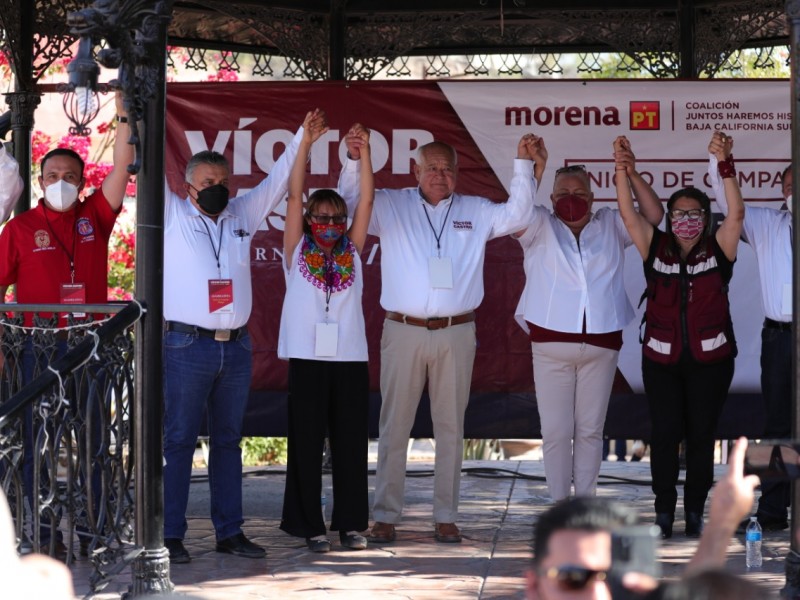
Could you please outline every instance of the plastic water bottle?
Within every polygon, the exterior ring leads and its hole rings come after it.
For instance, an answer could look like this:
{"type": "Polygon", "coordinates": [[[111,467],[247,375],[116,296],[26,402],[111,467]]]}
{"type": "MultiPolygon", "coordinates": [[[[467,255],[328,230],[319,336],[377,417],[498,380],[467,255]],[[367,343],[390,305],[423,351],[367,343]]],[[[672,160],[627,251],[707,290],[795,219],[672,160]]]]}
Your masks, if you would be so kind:
{"type": "Polygon", "coordinates": [[[323,522],[326,522],[326,517],[327,497],[325,491],[322,491],[321,496],[321,504],[322,516],[323,522]]]}
{"type": "Polygon", "coordinates": [[[746,568],[751,569],[760,568],[762,565],[762,553],[761,549],[762,543],[762,529],[756,517],[752,516],[746,530],[745,542],[746,552],[746,568]]]}

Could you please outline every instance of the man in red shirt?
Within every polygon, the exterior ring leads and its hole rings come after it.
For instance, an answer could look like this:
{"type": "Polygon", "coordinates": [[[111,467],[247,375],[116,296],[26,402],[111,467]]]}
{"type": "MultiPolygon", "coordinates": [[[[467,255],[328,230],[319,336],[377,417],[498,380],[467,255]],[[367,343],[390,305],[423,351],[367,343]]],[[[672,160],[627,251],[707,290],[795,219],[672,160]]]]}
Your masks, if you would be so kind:
{"type": "MultiPolygon", "coordinates": [[[[8,287],[15,284],[17,302],[21,304],[99,304],[107,302],[107,272],[108,242],[117,216],[120,212],[129,178],[127,167],[133,160],[133,146],[128,144],[129,130],[121,96],[117,93],[116,102],[118,127],[113,149],[113,167],[99,188],[82,200],[78,198],[85,185],[84,162],[79,155],[70,149],[58,148],[50,151],[41,161],[41,173],[38,180],[44,194],[37,206],[17,216],[8,222],[0,234],[0,298],[4,298],[8,287]]],[[[27,406],[23,430],[23,482],[29,505],[34,508],[34,492],[39,486],[34,483],[34,436],[43,423],[34,419],[32,406],[27,406]]],[[[23,386],[51,361],[68,350],[66,342],[58,339],[53,353],[34,350],[32,340],[28,336],[17,359],[22,363],[23,386]]],[[[50,524],[42,523],[39,542],[42,547],[49,545],[53,554],[63,560],[68,554],[59,534],[51,536],[50,529],[57,527],[58,515],[50,515],[50,524]]],[[[72,390],[64,393],[86,404],[86,390],[72,390]]],[[[93,487],[99,491],[100,482],[99,471],[95,468],[92,472],[93,487]]],[[[81,553],[87,553],[89,539],[87,535],[81,535],[81,553]]],[[[25,315],[25,326],[35,324],[31,313],[25,315]]],[[[81,465],[81,480],[87,477],[88,465],[81,465]]],[[[48,486],[46,468],[42,464],[43,485],[48,486]]],[[[92,430],[91,439],[98,440],[101,432],[92,430]]],[[[79,413],[80,409],[74,405],[69,409],[79,413]]],[[[86,528],[79,527],[79,534],[86,533],[86,528]]],[[[65,319],[60,319],[58,325],[66,325],[65,319]]],[[[75,377],[73,382],[76,386],[80,377],[75,377]]]]}

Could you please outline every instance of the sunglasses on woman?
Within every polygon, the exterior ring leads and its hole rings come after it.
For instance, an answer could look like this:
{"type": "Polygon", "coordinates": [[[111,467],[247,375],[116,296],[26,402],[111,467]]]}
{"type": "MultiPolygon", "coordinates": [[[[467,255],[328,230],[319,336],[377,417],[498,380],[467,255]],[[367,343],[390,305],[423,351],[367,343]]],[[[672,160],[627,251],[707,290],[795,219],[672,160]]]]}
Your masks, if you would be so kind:
{"type": "Polygon", "coordinates": [[[545,578],[554,580],[562,591],[578,591],[584,589],[594,578],[598,581],[605,581],[609,572],[602,570],[595,570],[575,565],[564,565],[557,567],[551,567],[543,571],[542,574],[545,578]]]}
{"type": "Polygon", "coordinates": [[[342,224],[347,222],[347,215],[337,215],[333,216],[325,215],[315,215],[311,214],[313,215],[309,215],[314,221],[316,223],[324,225],[330,224],[331,222],[335,224],[342,224]]]}

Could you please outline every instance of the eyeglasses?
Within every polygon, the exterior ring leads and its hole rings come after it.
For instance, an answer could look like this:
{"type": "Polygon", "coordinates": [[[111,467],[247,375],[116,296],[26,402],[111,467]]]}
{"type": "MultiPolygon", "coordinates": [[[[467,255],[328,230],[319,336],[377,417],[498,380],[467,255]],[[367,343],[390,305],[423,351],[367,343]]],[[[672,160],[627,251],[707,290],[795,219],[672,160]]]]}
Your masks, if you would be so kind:
{"type": "Polygon", "coordinates": [[[546,578],[551,579],[556,581],[560,589],[564,591],[576,591],[584,589],[594,577],[598,582],[607,580],[607,571],[594,570],[574,565],[565,565],[557,567],[551,567],[545,570],[543,574],[546,578]]]}
{"type": "Polygon", "coordinates": [[[686,216],[692,219],[699,219],[704,215],[705,211],[704,209],[693,209],[687,210],[675,209],[671,209],[669,212],[670,217],[674,219],[681,219],[686,216]]]}
{"type": "Polygon", "coordinates": [[[347,222],[347,215],[337,215],[333,216],[325,215],[316,215],[312,214],[308,216],[310,216],[316,223],[326,225],[331,223],[338,224],[343,224],[347,222]]]}
{"type": "Polygon", "coordinates": [[[574,164],[559,168],[555,171],[555,175],[558,175],[566,173],[582,172],[585,173],[586,169],[585,165],[581,164],[574,164]]]}

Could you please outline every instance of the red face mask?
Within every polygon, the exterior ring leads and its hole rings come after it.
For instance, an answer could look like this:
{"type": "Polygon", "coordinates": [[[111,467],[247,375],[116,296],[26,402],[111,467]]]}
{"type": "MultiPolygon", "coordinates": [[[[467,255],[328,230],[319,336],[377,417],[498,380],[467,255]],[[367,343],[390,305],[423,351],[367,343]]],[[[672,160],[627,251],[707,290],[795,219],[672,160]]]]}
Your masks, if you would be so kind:
{"type": "Polygon", "coordinates": [[[589,207],[588,201],[584,198],[580,196],[570,194],[559,198],[556,202],[555,207],[555,212],[558,217],[567,223],[571,223],[579,221],[588,213],[589,207]]]}
{"type": "Polygon", "coordinates": [[[346,224],[326,224],[310,223],[313,239],[317,245],[324,249],[331,249],[345,233],[346,224]]]}

